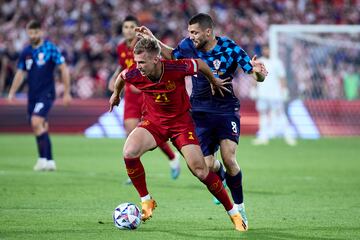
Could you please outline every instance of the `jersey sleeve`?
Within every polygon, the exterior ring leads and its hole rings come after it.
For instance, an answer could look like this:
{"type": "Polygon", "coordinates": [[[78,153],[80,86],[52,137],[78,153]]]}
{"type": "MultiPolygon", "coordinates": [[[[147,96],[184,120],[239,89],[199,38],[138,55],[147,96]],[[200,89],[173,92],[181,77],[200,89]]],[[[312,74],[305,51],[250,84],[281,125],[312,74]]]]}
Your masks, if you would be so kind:
{"type": "Polygon", "coordinates": [[[198,73],[198,65],[197,60],[193,59],[180,59],[182,60],[177,60],[177,64],[181,66],[183,66],[179,68],[181,73],[185,76],[190,76],[194,75],[198,73]]]}
{"type": "Polygon", "coordinates": [[[238,64],[242,69],[245,73],[251,73],[253,67],[250,61],[251,61],[251,59],[245,51],[240,47],[236,45],[234,48],[234,58],[238,64]]]}
{"type": "Polygon", "coordinates": [[[50,45],[52,46],[51,49],[51,53],[52,61],[57,65],[61,65],[59,64],[65,63],[65,59],[58,48],[54,45],[50,45]]]}
{"type": "Polygon", "coordinates": [[[125,82],[132,83],[139,81],[142,77],[142,76],[139,71],[140,70],[137,70],[135,66],[133,66],[128,69],[126,67],[121,73],[120,72],[121,76],[125,82]]]}
{"type": "Polygon", "coordinates": [[[17,67],[17,68],[21,70],[26,71],[26,68],[25,59],[26,61],[25,57],[26,53],[25,55],[25,51],[23,51],[20,55],[18,60],[17,67]]]}
{"type": "Polygon", "coordinates": [[[175,59],[182,59],[186,57],[185,54],[185,52],[188,47],[187,44],[188,46],[186,39],[183,39],[178,45],[174,50],[173,48],[172,55],[173,55],[175,59]]]}

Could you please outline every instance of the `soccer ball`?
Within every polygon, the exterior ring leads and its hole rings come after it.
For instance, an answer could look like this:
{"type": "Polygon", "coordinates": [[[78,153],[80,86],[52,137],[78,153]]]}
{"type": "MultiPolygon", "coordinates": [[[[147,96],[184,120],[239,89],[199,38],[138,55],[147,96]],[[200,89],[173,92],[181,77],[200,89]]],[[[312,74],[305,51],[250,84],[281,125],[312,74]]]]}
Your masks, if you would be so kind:
{"type": "Polygon", "coordinates": [[[141,212],[138,207],[134,204],[130,203],[122,203],[115,208],[113,215],[113,220],[116,227],[120,229],[128,229],[132,230],[138,228],[141,222],[141,212]]]}

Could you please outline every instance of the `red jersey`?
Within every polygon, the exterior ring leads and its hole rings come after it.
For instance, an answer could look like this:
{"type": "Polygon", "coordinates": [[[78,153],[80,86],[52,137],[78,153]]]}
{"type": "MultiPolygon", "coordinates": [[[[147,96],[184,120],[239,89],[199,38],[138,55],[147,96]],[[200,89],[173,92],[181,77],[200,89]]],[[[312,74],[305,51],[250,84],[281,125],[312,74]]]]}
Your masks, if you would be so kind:
{"type": "Polygon", "coordinates": [[[134,64],[134,60],[133,49],[130,49],[127,45],[125,41],[124,41],[117,46],[117,49],[119,64],[120,65],[122,69],[128,69],[134,64]]]}
{"type": "Polygon", "coordinates": [[[185,87],[185,76],[193,75],[197,73],[198,69],[198,66],[196,61],[192,59],[184,59],[180,60],[162,60],[161,62],[163,71],[160,79],[156,82],[151,81],[148,77],[142,75],[138,69],[134,66],[129,69],[123,76],[125,81],[133,85],[144,93],[144,117],[160,123],[165,123],[178,118],[189,111],[190,107],[189,97],[188,96],[185,87]]]}
{"type": "MultiPolygon", "coordinates": [[[[125,97],[124,112],[124,120],[132,118],[141,119],[142,113],[143,97],[141,92],[133,92],[132,87],[131,89],[131,84],[127,83],[125,86],[125,94],[124,99],[125,97]]],[[[128,69],[134,64],[134,60],[133,49],[129,48],[126,43],[125,41],[118,45],[117,50],[119,62],[121,69],[128,69]]]]}

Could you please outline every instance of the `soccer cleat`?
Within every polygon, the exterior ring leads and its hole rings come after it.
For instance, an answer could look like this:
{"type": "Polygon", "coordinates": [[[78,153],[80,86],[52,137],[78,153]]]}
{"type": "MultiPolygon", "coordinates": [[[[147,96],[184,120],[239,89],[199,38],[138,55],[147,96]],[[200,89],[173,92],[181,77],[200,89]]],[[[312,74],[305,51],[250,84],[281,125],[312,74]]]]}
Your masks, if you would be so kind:
{"type": "Polygon", "coordinates": [[[236,213],[236,214],[230,216],[231,220],[232,221],[234,225],[236,230],[238,231],[242,231],[243,232],[248,230],[247,226],[242,218],[240,213],[236,213]]]}
{"type": "Polygon", "coordinates": [[[267,145],[269,144],[269,140],[267,139],[257,138],[252,141],[252,145],[256,146],[263,145],[267,145]]]}
{"type": "Polygon", "coordinates": [[[54,160],[48,160],[46,164],[46,170],[49,171],[55,171],[56,169],[56,165],[54,160]]]}
{"type": "Polygon", "coordinates": [[[213,202],[215,205],[219,205],[222,203],[215,197],[213,197],[213,202]]]}
{"type": "Polygon", "coordinates": [[[295,138],[291,137],[285,137],[285,142],[290,146],[296,146],[297,144],[297,142],[295,138]]]}
{"type": "Polygon", "coordinates": [[[132,182],[130,178],[128,178],[125,182],[126,185],[132,185],[132,182]]]}
{"type": "Polygon", "coordinates": [[[39,158],[34,167],[33,168],[34,171],[43,171],[47,170],[47,160],[44,158],[39,158]]]}
{"type": "Polygon", "coordinates": [[[155,200],[154,199],[150,199],[143,202],[141,202],[142,209],[142,213],[141,220],[144,222],[150,218],[152,217],[153,210],[157,207],[157,204],[155,200]]]}
{"type": "Polygon", "coordinates": [[[181,169],[180,166],[180,155],[177,151],[175,154],[175,158],[174,159],[170,161],[171,177],[171,178],[175,180],[176,179],[179,177],[181,169]]]}
{"type": "Polygon", "coordinates": [[[238,205],[238,210],[246,226],[246,229],[248,229],[248,222],[246,214],[245,207],[244,203],[238,205]]]}

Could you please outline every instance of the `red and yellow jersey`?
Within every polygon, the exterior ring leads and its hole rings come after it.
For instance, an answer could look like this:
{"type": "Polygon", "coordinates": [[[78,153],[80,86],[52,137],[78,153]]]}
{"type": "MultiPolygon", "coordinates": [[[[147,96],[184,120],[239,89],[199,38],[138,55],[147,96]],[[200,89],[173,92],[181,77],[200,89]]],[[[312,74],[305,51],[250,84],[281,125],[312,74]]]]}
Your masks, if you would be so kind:
{"type": "Polygon", "coordinates": [[[196,60],[192,59],[184,59],[180,60],[162,60],[161,62],[163,70],[160,79],[156,82],[151,81],[148,77],[142,75],[138,69],[134,66],[127,71],[122,73],[122,75],[125,81],[133,85],[144,93],[144,117],[146,117],[160,123],[167,120],[171,121],[189,111],[190,107],[189,97],[188,96],[185,87],[185,76],[188,76],[196,74],[198,70],[198,66],[196,60]]]}
{"type": "Polygon", "coordinates": [[[125,41],[118,45],[117,49],[119,64],[120,65],[122,69],[128,69],[134,64],[134,60],[133,49],[129,48],[126,43],[125,41]]]}

